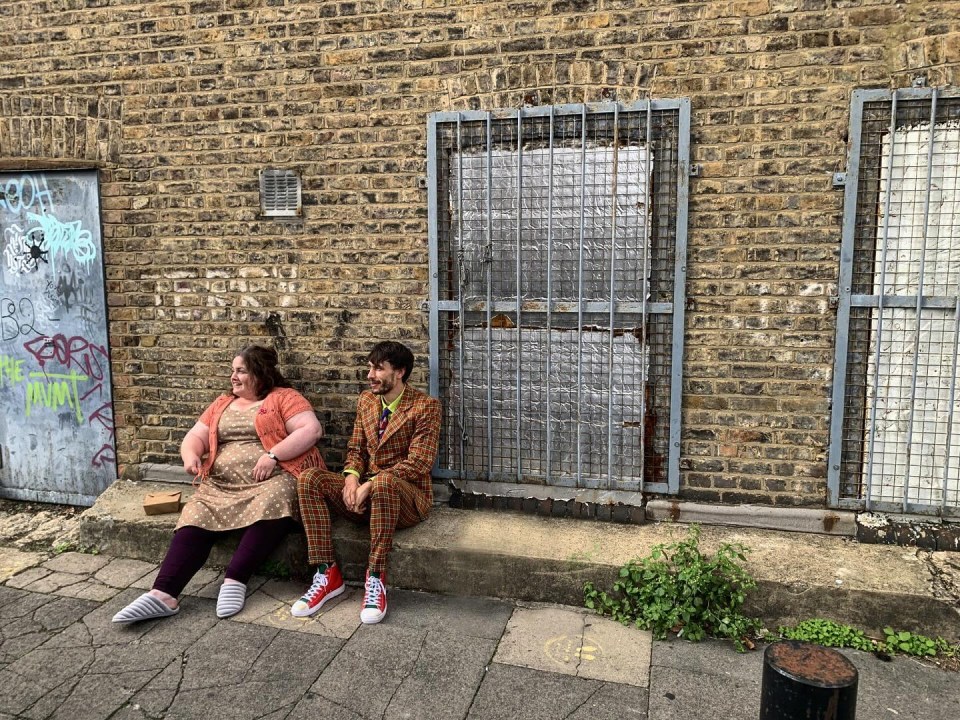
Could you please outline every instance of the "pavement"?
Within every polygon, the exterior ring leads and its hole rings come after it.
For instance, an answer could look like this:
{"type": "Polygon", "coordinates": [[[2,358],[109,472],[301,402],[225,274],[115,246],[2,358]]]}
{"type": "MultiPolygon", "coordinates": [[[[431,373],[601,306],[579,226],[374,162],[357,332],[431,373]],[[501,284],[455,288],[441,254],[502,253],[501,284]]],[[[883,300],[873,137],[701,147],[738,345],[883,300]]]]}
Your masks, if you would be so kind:
{"type": "MultiPolygon", "coordinates": [[[[56,555],[0,548],[0,718],[165,718],[267,718],[271,720],[442,719],[503,720],[699,719],[759,717],[763,651],[740,654],[727,642],[652,641],[650,634],[570,606],[471,596],[454,596],[390,589],[388,617],[378,626],[359,623],[360,588],[354,586],[312,618],[292,618],[287,607],[303,589],[302,583],[255,577],[243,612],[225,621],[215,617],[215,596],[222,577],[215,569],[203,569],[187,589],[178,616],[126,626],[112,624],[111,615],[150,585],[157,566],[140,560],[73,552],[56,555]]],[[[857,718],[953,720],[960,716],[959,675],[901,656],[886,663],[870,654],[844,650],[859,671],[857,718]]]]}
{"type": "MultiPolygon", "coordinates": [[[[0,525],[0,718],[267,718],[271,720],[449,718],[530,720],[759,718],[764,646],[745,654],[723,641],[652,640],[650,634],[596,615],[579,606],[579,584],[586,578],[602,584],[624,560],[641,555],[653,544],[685,536],[689,528],[671,523],[631,525],[439,508],[419,527],[399,533],[392,558],[388,616],[377,626],[359,623],[360,589],[356,583],[313,618],[292,618],[288,607],[306,587],[302,580],[254,577],[244,611],[230,619],[216,619],[215,600],[229,546],[220,547],[187,588],[177,616],[128,626],[113,625],[112,614],[150,587],[176,515],[144,516],[140,504],[149,484],[120,481],[92,508],[69,520],[76,525],[66,536],[40,542],[32,526],[56,526],[47,513],[36,513],[34,521],[14,513],[0,525]],[[87,550],[58,552],[72,543],[87,550]]],[[[953,572],[960,568],[960,555],[930,553],[912,548],[861,545],[842,537],[703,526],[702,546],[714,550],[720,542],[743,542],[751,549],[748,568],[762,583],[750,600],[772,629],[777,618],[872,618],[873,625],[901,612],[899,627],[917,623],[937,634],[955,638],[958,620],[953,572]]],[[[960,674],[905,656],[885,661],[872,654],[843,650],[859,671],[857,718],[953,720],[960,716],[960,674]]],[[[335,543],[348,577],[360,577],[365,544],[363,529],[336,523],[335,543]]],[[[270,566],[278,574],[300,572],[302,536],[294,536],[270,566]]]]}

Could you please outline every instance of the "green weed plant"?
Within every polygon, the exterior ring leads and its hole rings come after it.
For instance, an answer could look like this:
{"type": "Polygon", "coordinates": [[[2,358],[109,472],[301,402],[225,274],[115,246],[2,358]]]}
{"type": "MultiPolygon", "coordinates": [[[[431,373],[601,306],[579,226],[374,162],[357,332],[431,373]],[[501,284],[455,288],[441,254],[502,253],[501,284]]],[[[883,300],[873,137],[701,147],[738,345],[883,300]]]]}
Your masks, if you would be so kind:
{"type": "Polygon", "coordinates": [[[885,627],[883,640],[867,637],[862,630],[828,620],[816,618],[803,621],[794,626],[782,626],[778,628],[778,636],[782,638],[815,643],[826,647],[847,648],[890,655],[901,654],[919,657],[952,659],[958,657],[960,646],[950,643],[942,637],[931,638],[921,634],[885,627]]]}
{"type": "Polygon", "coordinates": [[[851,648],[864,651],[873,651],[877,649],[875,641],[865,635],[862,631],[847,625],[843,625],[830,620],[815,618],[800,622],[795,626],[781,626],[778,630],[779,638],[815,643],[826,647],[845,648],[851,648]]]}
{"type": "Polygon", "coordinates": [[[747,592],[756,586],[756,582],[742,566],[748,549],[738,544],[722,544],[714,556],[706,555],[699,549],[700,528],[693,525],[685,539],[669,544],[660,544],[652,548],[649,556],[629,562],[619,569],[618,578],[610,592],[598,589],[589,581],[584,586],[584,600],[586,607],[626,624],[650,631],[656,639],[664,639],[670,632],[694,642],[707,637],[727,638],[733,640],[738,650],[744,651],[751,635],[755,636],[760,629],[760,620],[744,615],[742,609],[747,592]]]}

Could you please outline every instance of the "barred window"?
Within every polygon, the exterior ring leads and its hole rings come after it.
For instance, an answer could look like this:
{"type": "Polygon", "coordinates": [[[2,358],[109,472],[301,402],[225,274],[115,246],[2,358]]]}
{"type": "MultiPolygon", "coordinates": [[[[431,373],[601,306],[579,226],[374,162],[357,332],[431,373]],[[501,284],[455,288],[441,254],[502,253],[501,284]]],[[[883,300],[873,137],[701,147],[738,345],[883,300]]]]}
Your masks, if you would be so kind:
{"type": "Polygon", "coordinates": [[[846,185],[829,480],[831,503],[836,506],[960,516],[960,407],[957,396],[957,357],[960,323],[960,96],[922,88],[896,91],[859,91],[854,94],[851,121],[851,154],[846,185]]]}
{"type": "Polygon", "coordinates": [[[498,495],[519,492],[551,497],[569,496],[571,490],[634,493],[644,490],[676,492],[679,482],[679,410],[682,350],[689,128],[689,104],[685,101],[654,101],[630,105],[544,107],[501,112],[441,113],[430,116],[429,167],[431,263],[431,389],[444,400],[445,418],[438,472],[475,491],[498,495]]]}

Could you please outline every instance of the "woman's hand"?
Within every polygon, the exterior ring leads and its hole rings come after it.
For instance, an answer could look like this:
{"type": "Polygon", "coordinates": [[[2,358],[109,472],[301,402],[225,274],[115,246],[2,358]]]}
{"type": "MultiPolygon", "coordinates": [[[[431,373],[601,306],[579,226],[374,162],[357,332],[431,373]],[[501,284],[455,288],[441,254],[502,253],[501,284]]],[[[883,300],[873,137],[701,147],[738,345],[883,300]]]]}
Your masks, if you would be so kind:
{"type": "Polygon", "coordinates": [[[194,476],[195,477],[199,475],[202,467],[202,462],[200,456],[193,454],[188,454],[184,453],[183,458],[184,468],[185,472],[194,476]]]}
{"type": "Polygon", "coordinates": [[[184,438],[180,448],[184,471],[196,477],[200,475],[202,468],[202,458],[209,450],[207,442],[209,429],[205,424],[197,422],[184,438]]]}
{"type": "Polygon", "coordinates": [[[253,479],[257,482],[262,482],[270,477],[278,464],[278,462],[265,453],[258,460],[253,470],[253,479]]]}

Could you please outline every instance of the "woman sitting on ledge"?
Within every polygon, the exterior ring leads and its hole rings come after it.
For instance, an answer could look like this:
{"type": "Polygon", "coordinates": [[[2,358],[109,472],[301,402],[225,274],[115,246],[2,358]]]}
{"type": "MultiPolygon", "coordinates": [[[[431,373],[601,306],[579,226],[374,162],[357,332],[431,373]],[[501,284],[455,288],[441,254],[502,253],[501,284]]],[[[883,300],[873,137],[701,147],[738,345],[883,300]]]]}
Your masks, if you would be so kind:
{"type": "Polygon", "coordinates": [[[185,504],[170,545],[151,590],[133,601],[114,616],[112,622],[125,623],[171,616],[179,611],[178,595],[206,561],[215,541],[229,530],[245,530],[227,568],[217,601],[217,617],[224,618],[237,614],[244,606],[248,579],[298,522],[297,477],[308,467],[326,468],[315,445],[324,432],[309,402],[292,388],[277,368],[278,358],[276,350],[253,344],[243,349],[232,362],[231,392],[220,396],[209,406],[183,440],[180,450],[185,471],[201,478],[199,488],[185,504]]]}

